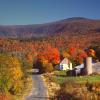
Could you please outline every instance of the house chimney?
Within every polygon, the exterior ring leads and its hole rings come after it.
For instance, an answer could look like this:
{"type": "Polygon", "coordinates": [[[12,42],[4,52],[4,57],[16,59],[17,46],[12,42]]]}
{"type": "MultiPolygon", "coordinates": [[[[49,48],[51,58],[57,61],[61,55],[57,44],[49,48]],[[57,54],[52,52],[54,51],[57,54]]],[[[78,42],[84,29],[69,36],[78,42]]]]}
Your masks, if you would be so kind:
{"type": "Polygon", "coordinates": [[[85,59],[85,63],[84,63],[86,75],[88,75],[92,74],[92,57],[88,57],[85,59]]]}

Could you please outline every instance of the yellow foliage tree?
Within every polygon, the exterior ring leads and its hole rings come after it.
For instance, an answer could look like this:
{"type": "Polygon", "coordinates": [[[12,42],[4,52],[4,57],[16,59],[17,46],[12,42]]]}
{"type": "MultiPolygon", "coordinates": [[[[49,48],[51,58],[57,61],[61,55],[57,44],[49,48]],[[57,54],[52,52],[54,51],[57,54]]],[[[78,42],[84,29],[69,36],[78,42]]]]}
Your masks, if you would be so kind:
{"type": "Polygon", "coordinates": [[[2,91],[6,92],[5,91],[9,91],[10,88],[12,88],[12,90],[11,91],[14,90],[13,93],[15,92],[15,90],[20,90],[20,88],[23,88],[21,87],[19,88],[19,86],[16,86],[20,84],[17,84],[17,83],[21,83],[22,84],[23,83],[21,79],[23,77],[23,73],[21,69],[21,65],[19,61],[16,57],[8,56],[7,55],[0,54],[0,88],[2,88],[2,91]],[[9,82],[4,85],[3,85],[4,84],[4,79],[5,79],[6,82],[9,82]],[[4,78],[5,76],[7,76],[7,79],[4,78]],[[16,88],[16,89],[13,89],[13,88],[16,88]],[[17,89],[16,87],[18,87],[17,89]],[[16,83],[16,84],[15,83],[16,83]],[[3,86],[3,87],[2,86],[3,86]],[[8,88],[9,87],[9,88],[8,88]]]}
{"type": "Polygon", "coordinates": [[[13,81],[14,80],[20,79],[23,75],[22,71],[21,70],[21,65],[18,59],[15,57],[8,56],[0,55],[0,74],[4,75],[7,74],[11,77],[12,77],[13,81]]]}

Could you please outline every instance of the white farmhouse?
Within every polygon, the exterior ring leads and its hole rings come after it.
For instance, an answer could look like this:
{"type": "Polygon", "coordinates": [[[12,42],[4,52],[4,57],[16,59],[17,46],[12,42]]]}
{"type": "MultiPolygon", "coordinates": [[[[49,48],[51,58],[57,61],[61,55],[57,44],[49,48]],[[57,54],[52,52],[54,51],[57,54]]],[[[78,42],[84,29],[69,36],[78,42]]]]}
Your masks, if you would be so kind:
{"type": "Polygon", "coordinates": [[[69,58],[64,58],[60,63],[58,67],[60,67],[57,69],[62,70],[72,70],[72,63],[67,59],[69,58]]]}

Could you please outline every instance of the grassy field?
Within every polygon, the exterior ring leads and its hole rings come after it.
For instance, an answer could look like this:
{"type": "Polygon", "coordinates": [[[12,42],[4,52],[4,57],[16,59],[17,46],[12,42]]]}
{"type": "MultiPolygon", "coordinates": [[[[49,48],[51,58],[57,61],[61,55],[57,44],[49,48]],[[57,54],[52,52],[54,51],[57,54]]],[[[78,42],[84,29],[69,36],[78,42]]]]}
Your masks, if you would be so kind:
{"type": "Polygon", "coordinates": [[[100,82],[100,75],[84,76],[70,77],[66,75],[66,71],[55,71],[53,77],[52,75],[52,80],[57,83],[61,84],[64,83],[64,82],[69,80],[70,81],[75,81],[79,83],[88,82],[100,82]]]}

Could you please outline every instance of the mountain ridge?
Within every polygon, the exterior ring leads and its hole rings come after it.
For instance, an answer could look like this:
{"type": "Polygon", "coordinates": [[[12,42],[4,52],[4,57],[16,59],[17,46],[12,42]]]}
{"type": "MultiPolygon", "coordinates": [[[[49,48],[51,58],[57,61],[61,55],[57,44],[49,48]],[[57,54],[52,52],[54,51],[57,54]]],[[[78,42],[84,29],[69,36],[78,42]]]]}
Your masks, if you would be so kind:
{"type": "Polygon", "coordinates": [[[92,31],[98,31],[99,33],[100,27],[100,20],[90,19],[82,17],[71,17],[73,18],[69,18],[58,21],[47,23],[41,24],[25,25],[0,25],[0,37],[9,38],[35,38],[33,37],[38,38],[43,37],[51,35],[54,35],[60,33],[66,33],[66,35],[69,35],[70,32],[70,34],[80,32],[82,33],[83,31],[83,33],[89,31],[87,32],[92,31]]]}

